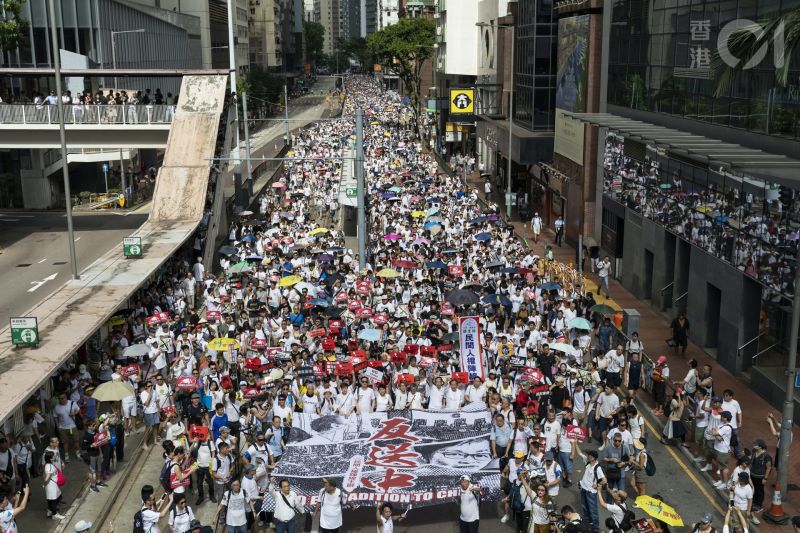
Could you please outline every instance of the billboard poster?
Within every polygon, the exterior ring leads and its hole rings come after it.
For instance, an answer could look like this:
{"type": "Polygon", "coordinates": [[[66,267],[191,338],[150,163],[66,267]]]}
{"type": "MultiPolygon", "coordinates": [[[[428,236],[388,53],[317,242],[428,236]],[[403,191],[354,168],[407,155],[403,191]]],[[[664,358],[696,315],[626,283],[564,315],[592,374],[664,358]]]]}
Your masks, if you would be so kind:
{"type": "Polygon", "coordinates": [[[581,15],[559,19],[558,29],[557,71],[556,80],[556,108],[579,113],[586,112],[586,105],[588,81],[588,44],[590,15],[581,15]]]}

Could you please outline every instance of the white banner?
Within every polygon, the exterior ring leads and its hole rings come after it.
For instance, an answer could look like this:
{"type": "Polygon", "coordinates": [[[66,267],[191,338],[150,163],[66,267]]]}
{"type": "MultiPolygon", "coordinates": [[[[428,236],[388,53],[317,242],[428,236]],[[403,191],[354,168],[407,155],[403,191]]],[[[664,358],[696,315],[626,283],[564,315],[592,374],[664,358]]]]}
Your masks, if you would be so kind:
{"type": "Polygon", "coordinates": [[[460,352],[461,370],[468,373],[470,381],[474,380],[475,376],[480,377],[482,381],[486,378],[480,338],[480,323],[478,317],[461,317],[459,320],[459,332],[460,352]]]}

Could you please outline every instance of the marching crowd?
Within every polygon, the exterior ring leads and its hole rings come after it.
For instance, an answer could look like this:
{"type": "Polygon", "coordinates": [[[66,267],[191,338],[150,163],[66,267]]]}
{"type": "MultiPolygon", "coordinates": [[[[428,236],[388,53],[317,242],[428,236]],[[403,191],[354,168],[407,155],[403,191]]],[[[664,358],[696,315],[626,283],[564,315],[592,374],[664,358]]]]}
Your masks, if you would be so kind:
{"type": "Polygon", "coordinates": [[[793,266],[800,234],[799,203],[795,201],[796,192],[791,190],[787,203],[776,193],[773,197],[768,194],[772,189],[741,179],[735,186],[724,189],[710,182],[701,185],[683,180],[679,174],[664,176],[656,160],[637,161],[625,155],[622,141],[612,136],[607,139],[605,155],[605,190],[616,197],[628,207],[666,226],[672,231],[766,284],[780,294],[790,294],[793,289],[793,266]],[[757,185],[761,188],[761,197],[755,196],[749,188],[757,185]]]}
{"type": "MultiPolygon", "coordinates": [[[[124,460],[124,441],[143,421],[143,446],[161,445],[165,459],[158,482],[141,488],[142,509],[134,516],[134,533],[157,533],[164,520],[172,533],[195,531],[200,527],[195,511],[208,500],[214,505],[213,518],[233,533],[245,533],[269,522],[279,533],[299,530],[302,515],[318,514],[321,533],[340,531],[347,497],[335,479],[325,479],[313,506],[307,508],[288,480],[271,475],[291,439],[293,413],[355,415],[398,409],[453,410],[487,408],[492,416],[491,436],[478,453],[499,460],[506,521],[520,532],[550,533],[551,528],[569,532],[628,531],[636,527],[632,499],[651,496],[646,485],[657,468],[647,448],[656,441],[685,444],[689,418],[704,470],[719,471],[718,489],[729,492],[734,503],[731,520],[746,530],[748,519],[755,524],[773,462],[764,441],[755,442],[749,455],[735,437],[743,419],[733,391],[715,391],[711,369],[689,363],[686,376],[678,382],[663,356],[651,368],[643,361],[644,345],[636,334],[624,342],[609,320],[613,309],[596,303],[573,269],[527,250],[504,221],[458,178],[442,172],[416,136],[410,110],[393,94],[381,94],[370,78],[350,77],[342,120],[319,121],[297,135],[292,156],[306,160],[289,163],[278,181],[259,200],[259,213],[244,213],[220,251],[219,269],[175,260],[167,269],[161,284],[144,290],[135,309],[113,331],[98,369],[72,366],[54,378],[53,412],[58,436],[52,436],[42,456],[40,475],[51,516],[58,519],[63,463],[81,458],[89,465],[90,490],[101,490],[116,461],[124,460]],[[344,149],[354,143],[353,115],[357,106],[364,109],[369,241],[364,267],[339,230],[318,225],[336,208],[344,149]],[[662,434],[649,436],[633,398],[650,381],[666,420],[662,434]],[[459,338],[459,317],[478,316],[482,332],[471,347],[459,338]],[[559,492],[574,486],[582,505],[558,505],[559,492]],[[118,394],[106,410],[93,395],[113,387],[118,394]],[[367,367],[382,371],[381,382],[366,377],[367,367]],[[461,345],[476,349],[474,359],[459,353],[461,345]],[[667,398],[666,383],[677,385],[667,398]],[[610,515],[601,525],[600,508],[610,515]]],[[[26,485],[31,476],[33,443],[23,435],[3,462],[10,443],[0,438],[0,471],[26,485]]],[[[459,511],[461,532],[479,531],[480,489],[467,474],[460,481],[459,511]]],[[[375,516],[379,533],[389,533],[405,515],[379,503],[375,516]]],[[[34,408],[25,421],[32,437],[43,438],[44,420],[34,408]]],[[[693,529],[708,533],[712,516],[702,515],[693,529]]],[[[669,532],[669,524],[656,520],[648,522],[653,531],[669,532]]],[[[24,509],[27,492],[16,503],[24,509]]]]}

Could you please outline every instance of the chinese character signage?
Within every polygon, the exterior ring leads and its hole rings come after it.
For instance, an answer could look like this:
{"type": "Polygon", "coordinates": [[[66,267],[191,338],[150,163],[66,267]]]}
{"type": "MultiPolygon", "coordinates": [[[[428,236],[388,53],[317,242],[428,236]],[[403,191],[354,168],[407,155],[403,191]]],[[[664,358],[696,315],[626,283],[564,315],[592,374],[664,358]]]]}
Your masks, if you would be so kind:
{"type": "Polygon", "coordinates": [[[706,70],[710,68],[712,56],[710,48],[704,44],[710,40],[711,32],[711,20],[690,20],[690,39],[692,42],[689,49],[689,68],[693,70],[706,70]]]}
{"type": "MultiPolygon", "coordinates": [[[[344,416],[295,413],[288,445],[273,474],[278,478],[287,477],[304,507],[309,510],[317,503],[322,477],[336,479],[344,490],[346,502],[362,506],[373,506],[378,502],[390,502],[398,509],[451,503],[459,493],[459,477],[470,475],[472,483],[481,487],[483,502],[499,501],[502,496],[497,460],[492,458],[489,440],[492,418],[485,408],[453,412],[434,412],[407,410],[344,416]]],[[[275,508],[271,496],[265,495],[265,509],[275,508]]]]}
{"type": "Polygon", "coordinates": [[[459,330],[461,370],[468,373],[471,382],[476,376],[481,378],[481,380],[485,380],[485,373],[480,340],[480,324],[477,317],[461,317],[459,321],[459,330]]]}

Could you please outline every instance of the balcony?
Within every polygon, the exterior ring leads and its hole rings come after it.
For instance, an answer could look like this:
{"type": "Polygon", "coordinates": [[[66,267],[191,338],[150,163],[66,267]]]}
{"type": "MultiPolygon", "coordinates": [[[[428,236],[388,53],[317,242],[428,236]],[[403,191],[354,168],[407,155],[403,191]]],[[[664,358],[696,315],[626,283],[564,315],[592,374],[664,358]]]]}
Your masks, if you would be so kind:
{"type": "MultiPolygon", "coordinates": [[[[137,125],[170,124],[174,115],[174,106],[158,105],[71,105],[64,106],[64,123],[76,125],[111,125],[115,124],[124,125],[137,125]]],[[[54,105],[38,105],[15,104],[0,106],[0,125],[12,124],[25,125],[59,125],[59,116],[58,107],[54,105]]]]}

